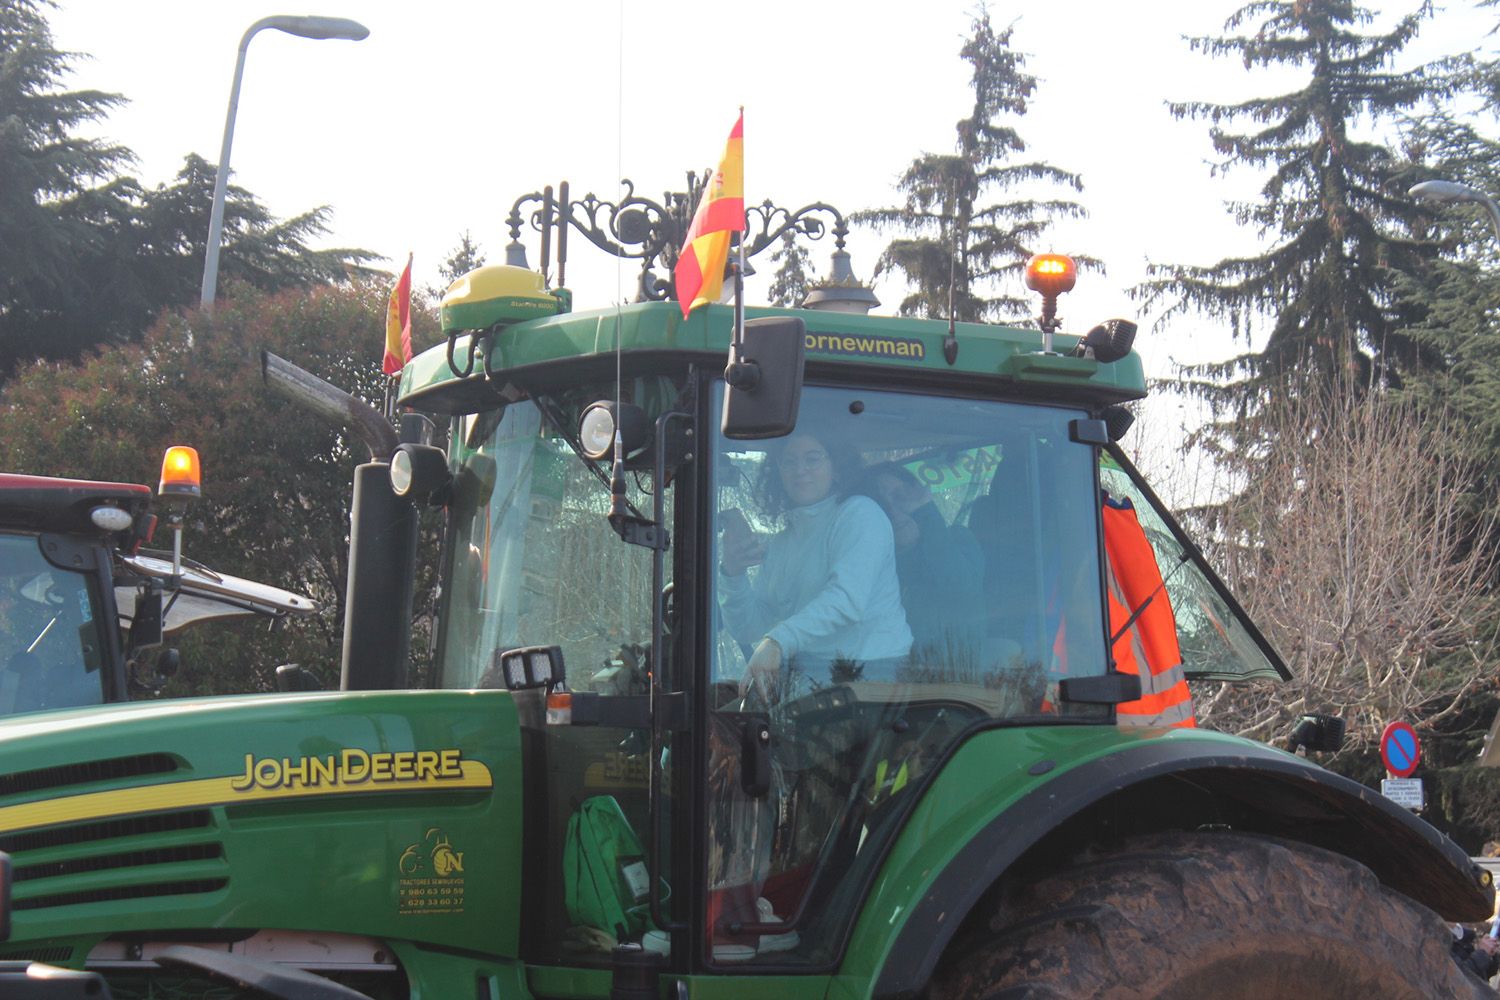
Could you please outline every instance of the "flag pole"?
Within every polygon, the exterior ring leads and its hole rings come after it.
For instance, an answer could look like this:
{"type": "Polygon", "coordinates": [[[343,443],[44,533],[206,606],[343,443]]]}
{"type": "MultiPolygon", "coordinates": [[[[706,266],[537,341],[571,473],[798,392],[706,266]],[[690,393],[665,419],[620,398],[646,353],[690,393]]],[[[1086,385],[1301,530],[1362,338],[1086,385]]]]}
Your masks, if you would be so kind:
{"type": "MultiPolygon", "coordinates": [[[[744,235],[744,219],[740,219],[741,227],[735,230],[733,236],[737,251],[734,272],[734,327],[732,336],[736,347],[736,361],[743,342],[744,314],[743,277],[745,268],[744,235]]],[[[744,106],[740,105],[738,109],[739,121],[743,122],[744,106]]],[[[741,190],[743,199],[743,156],[741,156],[741,190]]]]}
{"type": "Polygon", "coordinates": [[[733,235],[736,248],[735,262],[732,269],[734,281],[734,315],[733,340],[737,354],[742,343],[744,323],[744,309],[743,276],[745,262],[743,236],[741,232],[737,231],[733,235]]]}

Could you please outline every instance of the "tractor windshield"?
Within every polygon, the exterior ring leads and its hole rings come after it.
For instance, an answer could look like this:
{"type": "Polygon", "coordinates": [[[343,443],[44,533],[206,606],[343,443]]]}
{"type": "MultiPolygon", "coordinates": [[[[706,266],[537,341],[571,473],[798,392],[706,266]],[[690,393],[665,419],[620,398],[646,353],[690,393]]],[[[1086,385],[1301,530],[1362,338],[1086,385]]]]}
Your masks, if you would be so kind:
{"type": "Polygon", "coordinates": [[[1060,679],[1107,672],[1099,564],[1099,518],[1093,449],[1070,440],[1069,425],[1082,411],[974,400],[808,386],[794,433],[773,442],[717,441],[713,471],[715,629],[709,783],[708,929],[712,961],[805,966],[830,962],[912,791],[970,726],[999,719],[1039,723],[1109,718],[1106,706],[1069,703],[1058,696],[1060,679]],[[747,726],[770,731],[762,791],[756,795],[741,772],[747,726]]]}
{"type": "MultiPolygon", "coordinates": [[[[577,428],[578,411],[593,398],[611,398],[613,385],[528,401],[460,418],[453,453],[455,479],[443,620],[440,625],[439,686],[458,689],[501,686],[493,654],[526,645],[558,645],[563,651],[570,687],[632,694],[644,681],[644,662],[638,662],[649,644],[652,624],[652,556],[648,549],[624,544],[609,525],[610,493],[597,465],[581,458],[560,428],[577,428]]],[[[628,473],[627,498],[635,510],[650,510],[649,476],[628,473]]],[[[634,387],[638,398],[662,388],[654,379],[634,387]]]]}
{"type": "Polygon", "coordinates": [[[88,575],[55,567],[42,556],[36,536],[23,534],[0,534],[0,716],[46,709],[79,707],[103,702],[101,668],[104,662],[106,635],[100,630],[104,617],[98,613],[98,594],[88,575]]]}

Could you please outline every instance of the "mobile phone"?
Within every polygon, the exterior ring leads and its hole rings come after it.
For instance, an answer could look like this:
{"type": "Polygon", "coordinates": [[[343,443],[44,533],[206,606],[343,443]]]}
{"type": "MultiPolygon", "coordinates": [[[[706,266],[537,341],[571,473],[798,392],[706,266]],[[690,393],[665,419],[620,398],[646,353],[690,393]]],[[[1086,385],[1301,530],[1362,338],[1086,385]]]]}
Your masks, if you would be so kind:
{"type": "Polygon", "coordinates": [[[733,531],[747,536],[751,534],[751,529],[745,517],[739,508],[728,508],[720,512],[720,530],[727,534],[733,531]]]}

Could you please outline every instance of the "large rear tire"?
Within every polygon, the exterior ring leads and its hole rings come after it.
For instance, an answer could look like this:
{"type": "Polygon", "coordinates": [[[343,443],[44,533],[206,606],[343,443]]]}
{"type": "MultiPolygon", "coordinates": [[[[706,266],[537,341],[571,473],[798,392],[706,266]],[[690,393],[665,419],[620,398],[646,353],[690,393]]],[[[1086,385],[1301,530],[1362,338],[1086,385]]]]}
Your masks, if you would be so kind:
{"type": "Polygon", "coordinates": [[[1063,870],[1006,884],[947,950],[928,994],[934,1000],[1078,998],[1129,1000],[1242,1000],[1302,996],[1331,1000],[1474,998],[1496,995],[1452,960],[1448,927],[1435,913],[1384,887],[1366,867],[1332,852],[1272,838],[1233,833],[1168,833],[1133,839],[1118,849],[1083,857],[1063,870]]]}

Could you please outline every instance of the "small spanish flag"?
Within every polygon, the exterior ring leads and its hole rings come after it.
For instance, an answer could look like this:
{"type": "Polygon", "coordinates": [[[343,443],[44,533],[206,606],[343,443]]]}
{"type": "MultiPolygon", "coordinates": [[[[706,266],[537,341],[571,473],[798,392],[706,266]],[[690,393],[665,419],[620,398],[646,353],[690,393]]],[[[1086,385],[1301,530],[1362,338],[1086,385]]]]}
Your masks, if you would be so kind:
{"type": "Polygon", "coordinates": [[[383,372],[388,375],[398,374],[412,357],[410,312],[412,255],[409,253],[408,262],[389,298],[386,322],[385,350],[383,362],[383,372]]]}
{"type": "Polygon", "coordinates": [[[699,305],[716,301],[720,297],[732,232],[745,232],[746,224],[743,191],[743,147],[742,142],[743,110],[731,132],[718,169],[706,185],[674,270],[676,293],[685,318],[699,305]]]}

